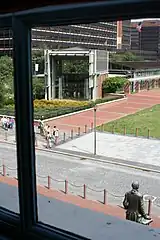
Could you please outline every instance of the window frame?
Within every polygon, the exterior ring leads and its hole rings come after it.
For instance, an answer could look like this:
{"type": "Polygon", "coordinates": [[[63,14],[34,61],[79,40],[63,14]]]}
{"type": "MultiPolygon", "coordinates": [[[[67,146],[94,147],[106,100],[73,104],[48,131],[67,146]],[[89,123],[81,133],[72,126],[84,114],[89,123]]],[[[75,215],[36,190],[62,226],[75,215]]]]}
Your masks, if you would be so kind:
{"type": "Polygon", "coordinates": [[[0,208],[0,216],[1,224],[4,228],[4,232],[14,231],[16,234],[30,237],[34,239],[77,239],[88,239],[72,233],[38,222],[37,200],[36,181],[35,152],[34,138],[32,88],[32,74],[31,51],[31,27],[48,26],[52,26],[89,23],[100,21],[115,21],[120,17],[124,20],[129,18],[158,17],[160,12],[159,7],[159,1],[155,0],[110,0],[104,1],[84,3],[61,5],[46,7],[9,14],[0,15],[0,27],[8,28],[12,28],[13,32],[14,64],[14,77],[15,95],[16,117],[17,149],[18,183],[20,214],[18,215],[5,209],[0,208]],[[26,89],[23,93],[22,89],[26,89]]]}

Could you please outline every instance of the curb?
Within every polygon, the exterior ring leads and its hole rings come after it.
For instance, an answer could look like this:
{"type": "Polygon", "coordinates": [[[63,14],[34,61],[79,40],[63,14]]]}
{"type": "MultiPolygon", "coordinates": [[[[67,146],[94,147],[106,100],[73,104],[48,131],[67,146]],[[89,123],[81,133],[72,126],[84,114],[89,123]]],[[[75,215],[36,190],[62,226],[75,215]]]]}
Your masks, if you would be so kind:
{"type": "MultiPolygon", "coordinates": [[[[116,162],[108,160],[104,160],[99,158],[95,159],[97,158],[87,156],[85,157],[84,155],[80,155],[72,153],[63,152],[55,150],[43,149],[44,148],[35,147],[36,150],[45,152],[49,153],[53,153],[61,155],[66,156],[74,157],[79,159],[80,158],[84,158],[84,157],[89,160],[96,162],[104,163],[105,164],[109,164],[117,166],[125,167],[138,170],[148,172],[156,173],[160,174],[160,171],[158,170],[154,170],[156,169],[149,168],[133,165],[120,162],[116,162]]],[[[8,144],[13,146],[17,145],[15,144],[17,143],[5,142],[1,140],[0,141],[2,143],[8,144]]]]}
{"type": "MultiPolygon", "coordinates": [[[[103,160],[99,158],[99,160],[97,157],[97,159],[93,157],[86,156],[86,160],[87,159],[95,162],[99,162],[107,164],[107,163],[109,164],[125,167],[139,170],[147,172],[151,172],[160,174],[160,171],[158,170],[153,169],[149,168],[142,167],[129,164],[127,164],[120,162],[119,163],[117,162],[112,161],[108,160],[103,160]]],[[[47,149],[36,148],[36,150],[44,151],[45,152],[49,152],[62,155],[69,156],[77,158],[84,158],[85,156],[83,155],[78,155],[73,153],[73,154],[71,153],[63,152],[55,150],[51,150],[47,149]]]]}
{"type": "MultiPolygon", "coordinates": [[[[75,112],[66,114],[51,118],[46,119],[42,121],[43,123],[54,120],[70,116],[81,113],[92,110],[93,108],[93,107],[91,108],[87,108],[89,109],[82,110],[75,112]]],[[[127,100],[127,96],[124,94],[119,95],[118,93],[118,96],[122,96],[123,98],[118,99],[111,101],[106,102],[97,104],[97,106],[102,106],[106,104],[110,104],[116,102],[122,101],[123,100],[127,100]]],[[[15,116],[13,116],[5,115],[7,118],[11,118],[15,119],[15,116]]],[[[39,123],[41,121],[39,120],[34,119],[34,123],[35,122],[39,123]]],[[[0,115],[0,117],[1,119],[4,115],[0,115]]]]}
{"type": "MultiPolygon", "coordinates": [[[[89,111],[93,109],[93,107],[91,108],[87,108],[89,109],[82,110],[75,112],[59,116],[52,118],[46,119],[42,121],[43,123],[54,120],[70,116],[78,114],[89,111]]],[[[122,101],[127,100],[127,98],[124,94],[124,98],[118,99],[111,101],[97,104],[97,106],[102,106],[106,104],[110,104],[115,102],[119,102],[122,101]]]]}

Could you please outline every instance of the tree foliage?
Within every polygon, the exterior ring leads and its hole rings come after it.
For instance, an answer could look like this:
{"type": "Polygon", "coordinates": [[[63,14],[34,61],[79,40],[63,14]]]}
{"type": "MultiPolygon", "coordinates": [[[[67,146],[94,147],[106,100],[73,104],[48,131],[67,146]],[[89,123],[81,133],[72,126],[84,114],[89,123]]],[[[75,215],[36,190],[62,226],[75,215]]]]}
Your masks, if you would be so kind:
{"type": "Polygon", "coordinates": [[[63,72],[66,73],[88,73],[89,69],[89,65],[88,61],[84,60],[67,60],[63,62],[63,72]]]}
{"type": "Polygon", "coordinates": [[[42,73],[44,73],[44,50],[36,50],[38,51],[33,51],[32,53],[32,57],[33,71],[34,73],[35,64],[38,64],[39,66],[39,71],[37,72],[42,73]]]}
{"type": "Polygon", "coordinates": [[[128,81],[126,78],[122,77],[109,77],[111,78],[106,78],[102,85],[103,94],[108,93],[116,93],[118,91],[122,91],[122,90],[124,86],[128,81]]]}
{"type": "Polygon", "coordinates": [[[36,99],[40,99],[44,98],[44,94],[45,88],[44,78],[41,78],[33,77],[33,98],[36,99]]]}
{"type": "Polygon", "coordinates": [[[4,90],[3,85],[0,84],[0,108],[2,108],[4,106],[5,102],[4,90]]]}
{"type": "Polygon", "coordinates": [[[141,61],[144,59],[140,56],[137,56],[137,55],[131,52],[126,52],[124,53],[111,53],[110,56],[110,61],[114,63],[118,62],[127,61],[141,61]]]}
{"type": "Polygon", "coordinates": [[[1,58],[0,56],[0,84],[3,84],[4,86],[4,90],[5,88],[7,92],[12,94],[13,92],[13,61],[11,57],[6,56],[2,56],[1,58]]]}
{"type": "Polygon", "coordinates": [[[9,98],[13,98],[13,90],[14,92],[13,83],[13,61],[11,57],[5,56],[1,56],[0,59],[0,107],[2,107],[5,103],[5,101],[9,98]]]}

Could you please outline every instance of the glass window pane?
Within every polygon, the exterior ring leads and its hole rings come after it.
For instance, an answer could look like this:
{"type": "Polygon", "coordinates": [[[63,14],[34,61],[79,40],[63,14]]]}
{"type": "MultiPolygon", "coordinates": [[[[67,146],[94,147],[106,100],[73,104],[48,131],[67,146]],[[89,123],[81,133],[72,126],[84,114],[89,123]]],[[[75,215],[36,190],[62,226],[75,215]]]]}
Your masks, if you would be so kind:
{"type": "MultiPolygon", "coordinates": [[[[39,213],[38,220],[56,227],[86,236],[83,229],[78,228],[78,224],[73,224],[74,221],[82,221],[86,213],[84,209],[76,206],[83,203],[85,184],[95,189],[102,190],[98,194],[87,189],[87,197],[91,200],[96,200],[103,201],[103,197],[105,185],[104,183],[99,183],[96,175],[95,168],[93,167],[83,159],[54,153],[54,150],[58,150],[62,147],[64,142],[72,142],[82,137],[91,130],[93,119],[92,110],[89,118],[83,119],[82,124],[71,117],[60,117],[65,114],[71,114],[76,111],[85,109],[93,106],[92,100],[96,99],[95,92],[96,84],[94,79],[94,75],[103,72],[104,75],[108,73],[107,51],[114,50],[117,48],[116,42],[117,22],[109,23],[84,24],[65,26],[36,27],[32,29],[32,62],[33,84],[35,140],[36,150],[36,163],[38,191],[38,211],[39,213]],[[96,180],[92,184],[92,177],[96,180]],[[76,211],[76,217],[72,216],[76,211]],[[71,218],[70,222],[65,218],[71,218]],[[66,118],[68,122],[65,124],[66,118]],[[100,50],[95,52],[98,48],[100,50]],[[65,194],[66,191],[69,195],[65,194]]],[[[79,152],[83,146],[72,150],[79,152]]]]}
{"type": "Polygon", "coordinates": [[[0,119],[1,123],[0,128],[0,163],[1,167],[0,170],[1,174],[0,179],[0,193],[1,191],[0,200],[0,206],[17,213],[19,213],[18,185],[17,172],[17,163],[16,140],[16,130],[15,111],[14,98],[13,67],[13,54],[12,47],[13,49],[12,40],[12,30],[8,29],[0,29],[0,119]]]}
{"type": "MultiPolygon", "coordinates": [[[[93,156],[100,155],[103,160],[108,159],[108,155],[116,160],[117,158],[116,154],[123,159],[124,151],[120,151],[116,145],[120,137],[123,137],[126,144],[128,136],[120,136],[115,134],[113,127],[109,127],[112,133],[105,132],[105,126],[106,122],[117,119],[120,115],[124,116],[126,114],[118,111],[117,102],[115,105],[109,104],[97,105],[100,103],[115,100],[119,100],[119,94],[124,89],[118,89],[114,96],[107,92],[104,96],[102,90],[104,81],[110,73],[109,62],[113,71],[116,70],[114,76],[120,76],[118,70],[122,73],[123,71],[130,72],[129,68],[123,66],[123,70],[114,65],[112,61],[117,48],[121,47],[122,55],[118,55],[116,61],[131,61],[132,56],[139,59],[139,55],[127,55],[126,48],[131,49],[131,40],[130,21],[124,21],[117,28],[117,22],[110,23],[106,22],[101,22],[90,24],[83,24],[59,26],[34,27],[32,30],[32,62],[33,84],[35,142],[36,148],[36,160],[38,199],[38,221],[72,232],[85,236],[91,237],[87,222],[89,222],[96,227],[98,219],[105,223],[106,214],[114,215],[124,217],[124,212],[117,208],[117,205],[122,205],[124,195],[130,186],[131,182],[135,178],[142,182],[141,172],[137,170],[136,175],[132,169],[126,169],[99,162],[93,162],[93,156]],[[117,211],[109,210],[110,206],[117,211]],[[80,113],[75,114],[75,112],[86,110],[80,113]],[[112,150],[115,145],[114,151],[112,150]]],[[[139,69],[135,73],[139,77],[143,75],[146,76],[147,71],[139,69]]],[[[142,178],[146,181],[153,176],[148,173],[142,178]]],[[[141,187],[143,193],[146,194],[144,184],[141,187]]],[[[155,179],[153,183],[157,185],[159,180],[155,179]]],[[[153,195],[155,194],[152,187],[149,188],[153,195]]],[[[153,207],[154,214],[158,208],[153,207]]],[[[147,212],[147,205],[145,201],[145,209],[147,212]]],[[[123,144],[123,141],[118,143],[123,144]]],[[[148,70],[149,73],[153,72],[148,70]]]]}

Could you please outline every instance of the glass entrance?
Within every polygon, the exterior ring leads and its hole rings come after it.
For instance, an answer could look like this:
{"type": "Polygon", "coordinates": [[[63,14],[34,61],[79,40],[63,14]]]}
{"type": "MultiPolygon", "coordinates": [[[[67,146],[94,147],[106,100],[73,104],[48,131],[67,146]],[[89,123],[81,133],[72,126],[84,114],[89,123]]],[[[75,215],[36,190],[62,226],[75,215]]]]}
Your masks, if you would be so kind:
{"type": "Polygon", "coordinates": [[[88,79],[88,74],[77,74],[71,73],[73,74],[63,74],[62,83],[62,94],[63,98],[70,99],[75,99],[84,100],[88,99],[88,89],[85,89],[89,87],[88,86],[86,83],[86,82],[88,79]]]}

